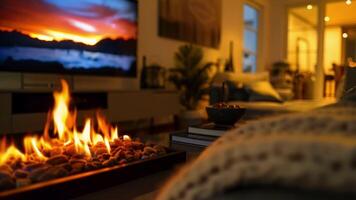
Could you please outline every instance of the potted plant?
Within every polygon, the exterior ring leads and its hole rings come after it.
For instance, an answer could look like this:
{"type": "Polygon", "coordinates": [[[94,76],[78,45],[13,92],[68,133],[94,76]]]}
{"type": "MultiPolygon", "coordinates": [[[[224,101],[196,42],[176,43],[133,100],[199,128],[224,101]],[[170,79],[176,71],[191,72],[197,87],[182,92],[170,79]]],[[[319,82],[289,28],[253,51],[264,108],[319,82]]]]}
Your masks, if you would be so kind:
{"type": "Polygon", "coordinates": [[[202,49],[191,44],[187,44],[179,47],[178,52],[175,53],[175,67],[170,70],[169,81],[173,83],[178,90],[180,94],[180,102],[184,109],[181,117],[185,119],[189,124],[189,119],[195,118],[197,114],[196,110],[197,110],[199,103],[203,96],[207,93],[211,79],[209,75],[209,69],[213,66],[215,66],[215,64],[211,62],[204,63],[202,62],[204,55],[202,49]]]}

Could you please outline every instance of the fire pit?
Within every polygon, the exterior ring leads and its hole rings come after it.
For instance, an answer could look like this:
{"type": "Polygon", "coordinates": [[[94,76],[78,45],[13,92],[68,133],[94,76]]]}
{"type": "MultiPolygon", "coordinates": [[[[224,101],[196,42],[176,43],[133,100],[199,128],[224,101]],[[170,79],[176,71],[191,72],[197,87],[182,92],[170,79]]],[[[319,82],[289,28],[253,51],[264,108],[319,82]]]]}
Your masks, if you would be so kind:
{"type": "Polygon", "coordinates": [[[4,137],[0,146],[0,198],[23,198],[31,196],[46,195],[57,191],[61,197],[65,194],[69,195],[80,194],[79,188],[92,190],[91,186],[95,183],[95,190],[109,185],[121,183],[126,180],[172,166],[175,163],[185,161],[185,153],[173,151],[160,145],[147,144],[131,139],[128,135],[120,134],[117,127],[111,126],[104,117],[98,114],[96,120],[87,119],[83,128],[80,132],[76,126],[76,112],[69,109],[70,98],[68,84],[62,80],[62,90],[54,93],[55,105],[53,111],[49,113],[43,136],[26,136],[23,140],[23,149],[13,144],[9,144],[4,137]],[[53,134],[48,133],[53,129],[53,134]]]}

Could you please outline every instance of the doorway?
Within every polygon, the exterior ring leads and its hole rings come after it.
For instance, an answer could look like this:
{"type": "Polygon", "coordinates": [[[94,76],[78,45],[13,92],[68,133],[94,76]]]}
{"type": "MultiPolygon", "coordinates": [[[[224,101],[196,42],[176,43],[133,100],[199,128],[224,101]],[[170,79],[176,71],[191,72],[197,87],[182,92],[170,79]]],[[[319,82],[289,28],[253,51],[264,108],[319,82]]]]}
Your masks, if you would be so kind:
{"type": "Polygon", "coordinates": [[[318,36],[317,28],[318,18],[318,5],[309,5],[309,7],[301,6],[290,8],[288,11],[288,36],[287,59],[291,69],[294,71],[294,95],[296,99],[309,99],[313,98],[313,92],[315,76],[315,69],[317,65],[317,58],[318,36]]]}
{"type": "Polygon", "coordinates": [[[353,66],[353,64],[356,60],[356,2],[348,1],[333,1],[326,4],[325,18],[324,46],[324,70],[325,74],[324,95],[326,97],[340,97],[344,91],[345,73],[346,69],[353,66]]]}
{"type": "Polygon", "coordinates": [[[322,1],[318,3],[293,6],[288,9],[288,30],[287,53],[287,60],[299,78],[297,81],[298,88],[303,91],[296,91],[300,98],[309,98],[308,92],[316,85],[315,81],[317,78],[322,79],[318,91],[322,90],[323,98],[333,98],[338,97],[343,93],[344,85],[343,86],[345,69],[352,66],[356,67],[356,2],[340,0],[336,1],[332,1],[322,1]]]}

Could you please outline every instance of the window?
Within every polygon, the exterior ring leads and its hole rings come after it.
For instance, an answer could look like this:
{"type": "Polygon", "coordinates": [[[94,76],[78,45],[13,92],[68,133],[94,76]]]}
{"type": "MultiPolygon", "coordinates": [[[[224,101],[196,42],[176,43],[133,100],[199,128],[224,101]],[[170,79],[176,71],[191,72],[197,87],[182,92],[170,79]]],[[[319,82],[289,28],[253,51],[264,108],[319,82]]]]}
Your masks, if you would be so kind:
{"type": "Polygon", "coordinates": [[[244,26],[244,34],[243,55],[243,71],[246,72],[256,72],[257,64],[258,39],[258,29],[259,25],[258,20],[259,15],[258,10],[254,7],[248,4],[244,4],[243,10],[244,26]]]}

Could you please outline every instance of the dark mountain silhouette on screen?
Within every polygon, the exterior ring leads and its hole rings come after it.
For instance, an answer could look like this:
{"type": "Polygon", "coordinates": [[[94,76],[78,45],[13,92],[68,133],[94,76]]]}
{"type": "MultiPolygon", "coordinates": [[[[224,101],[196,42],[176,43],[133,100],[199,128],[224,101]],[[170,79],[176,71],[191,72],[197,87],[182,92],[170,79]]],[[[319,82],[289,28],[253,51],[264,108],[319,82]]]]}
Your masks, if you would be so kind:
{"type": "Polygon", "coordinates": [[[0,31],[0,46],[8,46],[12,47],[16,46],[29,47],[45,48],[56,49],[72,49],[106,53],[122,55],[131,55],[136,56],[136,39],[130,39],[126,40],[121,38],[115,39],[105,38],[101,40],[94,45],[93,46],[82,43],[75,42],[70,40],[56,41],[45,41],[34,38],[20,32],[16,31],[0,31]]]}

